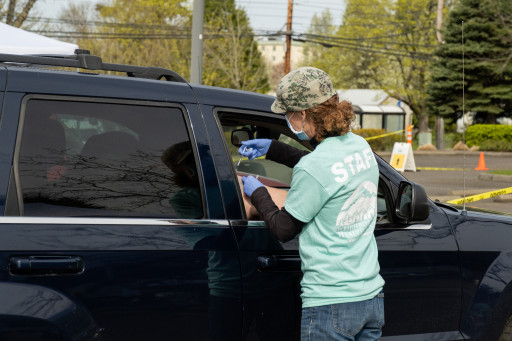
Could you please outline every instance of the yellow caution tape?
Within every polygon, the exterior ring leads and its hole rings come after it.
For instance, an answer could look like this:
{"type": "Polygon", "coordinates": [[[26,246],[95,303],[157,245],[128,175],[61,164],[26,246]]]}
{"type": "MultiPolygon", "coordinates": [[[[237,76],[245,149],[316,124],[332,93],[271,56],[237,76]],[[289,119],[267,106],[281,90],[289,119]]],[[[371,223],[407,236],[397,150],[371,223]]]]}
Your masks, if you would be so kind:
{"type": "Polygon", "coordinates": [[[385,134],[364,138],[368,141],[368,140],[372,140],[375,139],[392,135],[403,133],[406,130],[402,130],[398,131],[385,134]]]}
{"type": "Polygon", "coordinates": [[[481,200],[512,193],[512,187],[508,187],[510,188],[506,188],[498,190],[488,192],[464,198],[447,201],[447,203],[454,204],[463,204],[464,200],[467,203],[481,200]]]}
{"type": "Polygon", "coordinates": [[[415,169],[424,170],[438,170],[445,171],[443,170],[450,171],[463,171],[463,168],[445,168],[427,167],[418,167],[415,169]]]}

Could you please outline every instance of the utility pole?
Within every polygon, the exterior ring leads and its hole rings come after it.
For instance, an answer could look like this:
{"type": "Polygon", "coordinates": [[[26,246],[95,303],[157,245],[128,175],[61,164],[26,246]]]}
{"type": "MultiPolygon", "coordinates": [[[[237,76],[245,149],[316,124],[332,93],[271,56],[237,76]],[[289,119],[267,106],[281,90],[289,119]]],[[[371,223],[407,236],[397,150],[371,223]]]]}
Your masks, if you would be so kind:
{"type": "MultiPolygon", "coordinates": [[[[444,0],[438,0],[437,11],[437,15],[436,34],[439,45],[443,43],[442,31],[443,23],[443,18],[444,0]]],[[[436,149],[444,149],[444,118],[438,115],[437,114],[436,121],[436,149]]]]}
{"type": "Polygon", "coordinates": [[[204,10],[204,0],[193,0],[193,20],[192,25],[191,48],[190,78],[190,82],[194,84],[202,84],[203,41],[203,32],[204,10]]]}
{"type": "Polygon", "coordinates": [[[290,71],[291,48],[292,23],[293,11],[293,0],[288,0],[288,7],[286,37],[286,41],[285,62],[285,74],[288,74],[290,71]]]}

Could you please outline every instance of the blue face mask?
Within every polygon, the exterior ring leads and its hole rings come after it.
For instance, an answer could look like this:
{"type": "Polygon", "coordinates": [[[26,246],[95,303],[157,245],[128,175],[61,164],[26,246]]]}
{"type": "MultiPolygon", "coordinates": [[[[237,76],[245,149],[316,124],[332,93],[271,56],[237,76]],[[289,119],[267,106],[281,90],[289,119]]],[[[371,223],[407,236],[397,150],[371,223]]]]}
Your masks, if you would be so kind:
{"type": "MultiPolygon", "coordinates": [[[[310,140],[309,136],[304,132],[304,120],[303,123],[302,130],[299,132],[294,129],[291,124],[286,114],[285,117],[287,124],[289,128],[293,133],[297,135],[297,137],[301,140],[310,140]]],[[[290,116],[292,117],[295,113],[295,112],[290,116]]]]}

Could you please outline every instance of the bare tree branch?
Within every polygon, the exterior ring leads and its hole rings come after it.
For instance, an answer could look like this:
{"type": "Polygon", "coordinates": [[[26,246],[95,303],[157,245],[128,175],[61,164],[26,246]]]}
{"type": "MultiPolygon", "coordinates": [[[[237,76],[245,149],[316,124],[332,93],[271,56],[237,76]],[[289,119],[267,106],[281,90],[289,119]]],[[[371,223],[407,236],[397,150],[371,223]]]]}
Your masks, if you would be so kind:
{"type": "Polygon", "coordinates": [[[13,26],[18,27],[20,27],[26,19],[28,15],[28,14],[34,5],[37,0],[29,0],[25,5],[23,8],[22,12],[17,16],[13,26]]]}
{"type": "Polygon", "coordinates": [[[6,24],[11,25],[13,24],[16,4],[17,1],[15,0],[10,0],[9,3],[6,20],[6,24]]]}

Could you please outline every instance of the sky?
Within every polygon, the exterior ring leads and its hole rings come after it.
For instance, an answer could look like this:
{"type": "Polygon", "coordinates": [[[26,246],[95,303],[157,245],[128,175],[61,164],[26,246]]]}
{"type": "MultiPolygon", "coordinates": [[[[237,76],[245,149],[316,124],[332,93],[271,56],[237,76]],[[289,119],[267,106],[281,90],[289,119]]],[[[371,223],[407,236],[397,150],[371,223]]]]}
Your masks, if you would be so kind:
{"type": "MultiPolygon", "coordinates": [[[[237,5],[245,9],[250,19],[251,25],[256,33],[266,31],[277,31],[286,29],[286,23],[288,0],[235,0],[237,5]]],[[[339,25],[345,7],[344,0],[294,0],[292,30],[296,33],[305,33],[310,25],[311,19],[315,13],[319,16],[323,10],[329,8],[334,19],[334,24],[339,25]]],[[[57,18],[61,9],[65,7],[69,0],[38,0],[35,7],[42,17],[57,18]]],[[[87,3],[93,5],[98,1],[94,0],[70,0],[76,3],[87,3]]]]}

